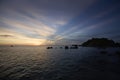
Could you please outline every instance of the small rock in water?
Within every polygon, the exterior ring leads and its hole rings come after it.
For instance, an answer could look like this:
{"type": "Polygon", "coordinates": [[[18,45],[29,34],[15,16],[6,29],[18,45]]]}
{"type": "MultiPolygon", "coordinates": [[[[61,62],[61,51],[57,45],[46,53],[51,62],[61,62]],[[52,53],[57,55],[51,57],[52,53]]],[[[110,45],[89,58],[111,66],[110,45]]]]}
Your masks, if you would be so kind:
{"type": "Polygon", "coordinates": [[[47,47],[47,49],[53,49],[53,47],[47,47]]]}
{"type": "Polygon", "coordinates": [[[69,47],[67,46],[65,46],[65,49],[69,49],[69,47]]]}

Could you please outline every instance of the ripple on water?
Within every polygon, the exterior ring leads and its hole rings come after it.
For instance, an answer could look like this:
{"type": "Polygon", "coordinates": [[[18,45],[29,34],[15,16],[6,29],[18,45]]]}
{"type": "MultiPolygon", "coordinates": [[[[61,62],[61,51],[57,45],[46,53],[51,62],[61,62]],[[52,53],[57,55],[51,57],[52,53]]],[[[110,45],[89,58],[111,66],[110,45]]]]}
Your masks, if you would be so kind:
{"type": "Polygon", "coordinates": [[[99,52],[101,51],[100,49],[90,48],[81,48],[74,50],[70,49],[66,50],[62,49],[54,49],[48,50],[44,47],[9,47],[4,47],[0,49],[0,79],[3,80],[94,80],[99,80],[103,79],[110,80],[115,80],[120,79],[119,75],[120,73],[119,65],[120,59],[119,60],[120,57],[114,53],[120,49],[103,49],[108,53],[102,54],[99,52]]]}

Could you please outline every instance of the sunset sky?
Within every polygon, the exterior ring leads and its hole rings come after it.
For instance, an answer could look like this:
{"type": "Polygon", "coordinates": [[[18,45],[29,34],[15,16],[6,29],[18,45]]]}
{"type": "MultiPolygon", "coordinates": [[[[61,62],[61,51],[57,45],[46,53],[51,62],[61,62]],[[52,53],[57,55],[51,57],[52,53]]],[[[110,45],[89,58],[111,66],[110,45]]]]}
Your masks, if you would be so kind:
{"type": "Polygon", "coordinates": [[[81,43],[90,38],[95,37],[104,37],[112,39],[118,42],[120,42],[120,0],[0,0],[0,45],[12,45],[10,44],[17,45],[39,45],[58,44],[81,43]]]}

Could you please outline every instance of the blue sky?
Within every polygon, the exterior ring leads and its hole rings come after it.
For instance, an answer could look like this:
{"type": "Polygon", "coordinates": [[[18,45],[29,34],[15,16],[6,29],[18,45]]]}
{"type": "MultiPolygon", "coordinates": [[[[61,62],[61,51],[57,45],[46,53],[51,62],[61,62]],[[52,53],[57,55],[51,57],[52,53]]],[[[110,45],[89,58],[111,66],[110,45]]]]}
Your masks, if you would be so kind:
{"type": "Polygon", "coordinates": [[[106,37],[114,40],[120,42],[120,0],[1,0],[0,3],[0,44],[6,44],[35,45],[54,44],[77,43],[81,43],[90,38],[95,37],[106,37]]]}

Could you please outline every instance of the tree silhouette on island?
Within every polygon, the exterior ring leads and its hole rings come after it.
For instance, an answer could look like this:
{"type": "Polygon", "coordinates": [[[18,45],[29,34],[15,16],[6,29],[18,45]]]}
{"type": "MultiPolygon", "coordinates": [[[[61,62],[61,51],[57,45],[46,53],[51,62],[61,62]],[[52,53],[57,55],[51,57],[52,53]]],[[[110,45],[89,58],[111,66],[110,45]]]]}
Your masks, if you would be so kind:
{"type": "MultiPolygon", "coordinates": [[[[101,48],[114,47],[120,47],[120,43],[117,43],[112,40],[105,38],[93,38],[91,39],[90,39],[80,45],[77,44],[69,46],[67,45],[64,46],[64,49],[78,49],[78,46],[87,47],[96,47],[101,48]]],[[[47,47],[47,49],[53,49],[53,47],[49,46],[51,47],[47,47]]],[[[59,48],[62,49],[62,47],[59,48]]]]}
{"type": "Polygon", "coordinates": [[[90,39],[83,43],[82,44],[83,47],[120,47],[120,43],[116,43],[112,40],[110,40],[106,38],[93,38],[91,39],[90,39]]]}

